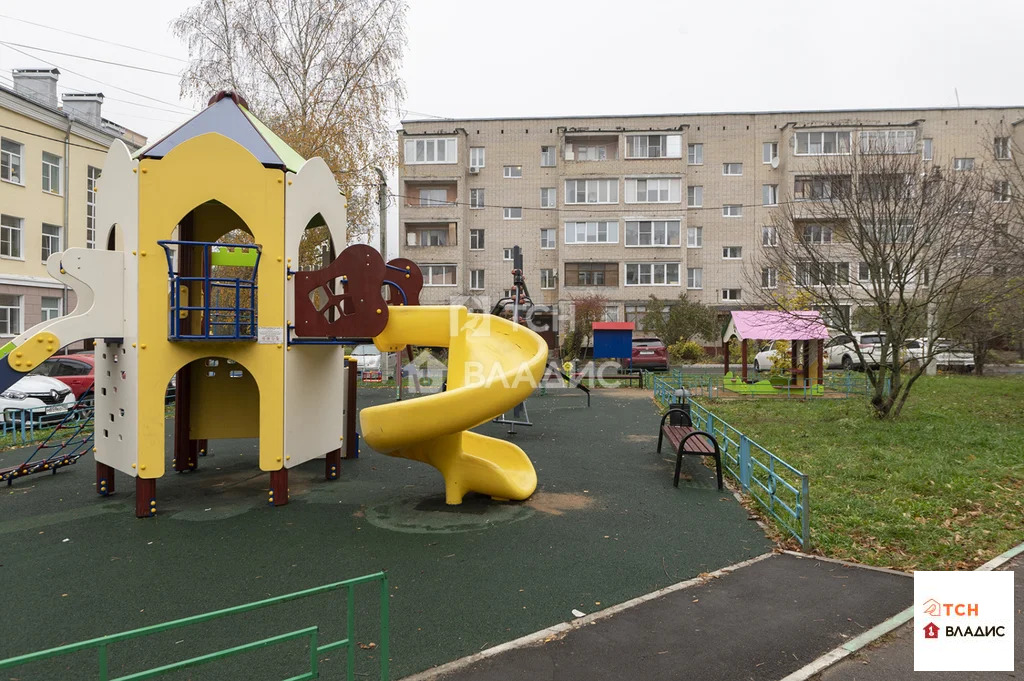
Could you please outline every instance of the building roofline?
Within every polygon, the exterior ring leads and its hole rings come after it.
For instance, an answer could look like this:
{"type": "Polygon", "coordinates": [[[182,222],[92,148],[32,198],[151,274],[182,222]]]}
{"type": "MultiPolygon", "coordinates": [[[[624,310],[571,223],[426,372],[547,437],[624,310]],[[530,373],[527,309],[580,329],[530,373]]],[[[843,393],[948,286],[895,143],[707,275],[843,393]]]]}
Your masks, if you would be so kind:
{"type": "Polygon", "coordinates": [[[805,114],[836,114],[929,111],[966,111],[1012,109],[1024,110],[1024,105],[1008,105],[1004,106],[984,106],[962,107],[949,106],[846,109],[784,110],[732,111],[709,111],[705,112],[621,114],[577,115],[459,118],[430,118],[402,119],[400,124],[478,122],[517,121],[545,121],[587,119],[669,118],[674,117],[719,116],[782,115],[805,114]]]}
{"type": "MultiPolygon", "coordinates": [[[[72,121],[74,124],[82,126],[95,132],[111,138],[112,141],[116,139],[123,139],[122,136],[113,134],[111,130],[96,125],[77,117],[72,116],[66,111],[58,107],[53,107],[47,104],[41,102],[36,99],[17,92],[12,88],[7,87],[0,85],[0,92],[7,94],[47,112],[72,121]]],[[[116,126],[126,131],[129,130],[118,123],[102,118],[101,120],[116,126]]],[[[132,143],[128,146],[134,146],[132,143]]]]}

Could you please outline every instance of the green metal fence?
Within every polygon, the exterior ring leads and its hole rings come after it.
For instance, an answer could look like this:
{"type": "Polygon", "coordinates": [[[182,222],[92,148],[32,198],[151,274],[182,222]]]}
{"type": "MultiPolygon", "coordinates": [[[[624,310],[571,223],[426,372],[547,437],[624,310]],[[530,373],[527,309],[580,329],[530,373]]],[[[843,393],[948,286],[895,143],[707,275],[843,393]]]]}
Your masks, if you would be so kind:
{"type": "Polygon", "coordinates": [[[31,653],[0,661],[0,671],[88,650],[96,651],[98,681],[140,681],[157,677],[171,672],[237,656],[243,653],[290,641],[306,639],[309,647],[308,669],[284,681],[301,681],[319,678],[319,657],[325,653],[342,649],[346,650],[346,678],[351,681],[355,680],[355,654],[357,643],[352,637],[355,626],[355,586],[379,581],[380,643],[377,649],[380,660],[380,681],[389,681],[389,595],[387,573],[379,572],[368,575],[228,608],[31,653]],[[310,626],[176,662],[114,678],[109,675],[110,646],[117,643],[264,608],[286,602],[345,589],[346,595],[346,638],[328,643],[319,643],[319,626],[310,626]]]}
{"type": "MultiPolygon", "coordinates": [[[[810,547],[809,477],[735,428],[689,397],[691,423],[695,428],[713,435],[719,444],[724,469],[764,510],[776,520],[781,528],[798,540],[805,551],[810,547]]],[[[673,376],[652,375],[647,377],[654,392],[656,402],[663,408],[679,402],[674,392],[684,386],[694,394],[693,388],[699,383],[688,385],[682,380],[671,381],[673,376]]]]}

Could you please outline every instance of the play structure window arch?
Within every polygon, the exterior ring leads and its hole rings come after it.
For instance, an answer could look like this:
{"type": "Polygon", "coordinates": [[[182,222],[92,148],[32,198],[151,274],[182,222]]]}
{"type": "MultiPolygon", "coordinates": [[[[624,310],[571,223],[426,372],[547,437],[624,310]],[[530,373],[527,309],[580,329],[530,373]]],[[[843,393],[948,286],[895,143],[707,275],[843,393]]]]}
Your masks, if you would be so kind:
{"type": "Polygon", "coordinates": [[[299,242],[298,257],[299,271],[311,271],[325,268],[332,261],[338,252],[329,227],[321,213],[317,213],[308,222],[304,228],[299,242]]]}
{"type": "Polygon", "coordinates": [[[118,247],[118,226],[116,222],[108,228],[106,243],[106,250],[111,251],[120,250],[118,247]]]}
{"type": "Polygon", "coordinates": [[[168,270],[170,303],[169,307],[168,336],[170,340],[255,340],[258,332],[257,307],[257,272],[262,248],[255,241],[249,228],[233,210],[218,201],[210,201],[196,207],[181,219],[172,234],[174,238],[158,242],[164,249],[168,270]]]}

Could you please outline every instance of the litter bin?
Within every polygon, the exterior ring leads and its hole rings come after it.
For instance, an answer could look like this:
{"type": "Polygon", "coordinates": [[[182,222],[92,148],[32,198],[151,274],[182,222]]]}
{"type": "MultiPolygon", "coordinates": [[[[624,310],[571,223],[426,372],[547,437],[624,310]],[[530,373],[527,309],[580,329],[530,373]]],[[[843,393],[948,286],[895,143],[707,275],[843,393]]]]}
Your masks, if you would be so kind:
{"type": "Polygon", "coordinates": [[[675,402],[671,405],[672,409],[669,418],[670,425],[678,426],[691,424],[690,405],[688,399],[690,395],[689,391],[685,387],[678,389],[674,392],[675,402]],[[685,419],[682,415],[685,414],[685,419]]]}

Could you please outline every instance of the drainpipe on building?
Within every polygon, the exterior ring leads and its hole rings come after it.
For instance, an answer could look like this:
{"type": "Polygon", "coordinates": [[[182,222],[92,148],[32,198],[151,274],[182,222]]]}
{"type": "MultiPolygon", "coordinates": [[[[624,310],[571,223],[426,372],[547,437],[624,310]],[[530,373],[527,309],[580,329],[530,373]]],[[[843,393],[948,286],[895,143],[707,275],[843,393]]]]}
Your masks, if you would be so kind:
{"type": "MultiPolygon", "coordinates": [[[[63,207],[63,227],[62,246],[65,251],[69,246],[69,212],[70,190],[70,154],[71,150],[70,141],[70,135],[72,123],[71,115],[68,115],[67,125],[65,133],[64,144],[64,171],[62,179],[64,183],[63,192],[64,196],[63,207]]],[[[69,289],[66,283],[63,283],[62,294],[62,303],[61,312],[63,316],[69,313],[68,307],[69,289]]]]}

